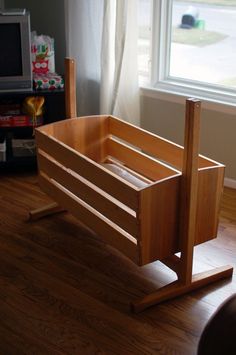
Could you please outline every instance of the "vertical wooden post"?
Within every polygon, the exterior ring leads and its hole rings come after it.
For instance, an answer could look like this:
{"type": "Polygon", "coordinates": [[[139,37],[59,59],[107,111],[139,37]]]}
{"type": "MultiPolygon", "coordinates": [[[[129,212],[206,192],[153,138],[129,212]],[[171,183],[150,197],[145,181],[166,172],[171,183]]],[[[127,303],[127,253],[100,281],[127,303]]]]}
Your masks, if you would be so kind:
{"type": "Polygon", "coordinates": [[[179,276],[179,280],[185,284],[192,282],[192,272],[193,256],[194,244],[196,229],[197,196],[198,192],[198,158],[199,148],[200,126],[200,118],[201,102],[196,99],[188,99],[186,102],[185,125],[185,133],[184,150],[182,174],[181,197],[181,218],[180,222],[181,254],[181,264],[179,276]]]}
{"type": "Polygon", "coordinates": [[[74,59],[69,58],[65,58],[65,98],[66,114],[66,118],[72,118],[77,117],[76,96],[76,64],[74,59]]]}

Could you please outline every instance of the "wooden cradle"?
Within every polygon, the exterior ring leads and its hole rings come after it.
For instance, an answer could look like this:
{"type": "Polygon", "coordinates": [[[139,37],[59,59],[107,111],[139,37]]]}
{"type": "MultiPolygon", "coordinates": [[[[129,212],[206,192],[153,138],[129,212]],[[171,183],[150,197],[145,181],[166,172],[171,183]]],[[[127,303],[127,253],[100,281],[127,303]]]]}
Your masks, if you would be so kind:
{"type": "MultiPolygon", "coordinates": [[[[39,182],[42,189],[58,203],[32,212],[30,217],[35,218],[60,210],[60,205],[97,233],[102,240],[114,247],[140,266],[159,260],[176,272],[178,280],[132,303],[132,308],[137,312],[157,303],[185,293],[225,277],[232,276],[232,266],[223,267],[192,276],[193,246],[215,238],[217,233],[219,207],[224,175],[224,166],[198,154],[200,110],[200,101],[190,98],[186,103],[185,141],[184,148],[119,119],[109,115],[74,118],[46,125],[36,129],[37,152],[39,171],[39,182]],[[124,173],[120,175],[110,169],[111,165],[124,173]],[[134,177],[127,180],[125,175],[134,177]],[[180,252],[180,256],[175,255],[180,252]]],[[[76,117],[75,96],[75,68],[73,59],[66,59],[66,100],[68,117],[76,117]]]]}

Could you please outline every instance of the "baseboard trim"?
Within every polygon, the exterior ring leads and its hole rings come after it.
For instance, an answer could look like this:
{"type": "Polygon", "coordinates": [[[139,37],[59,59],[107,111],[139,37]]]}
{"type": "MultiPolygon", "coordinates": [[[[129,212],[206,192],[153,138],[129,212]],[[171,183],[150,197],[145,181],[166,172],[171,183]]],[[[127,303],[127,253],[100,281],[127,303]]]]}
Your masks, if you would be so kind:
{"type": "Polygon", "coordinates": [[[225,178],[224,181],[224,186],[227,187],[231,188],[236,189],[236,180],[228,178],[225,178]]]}

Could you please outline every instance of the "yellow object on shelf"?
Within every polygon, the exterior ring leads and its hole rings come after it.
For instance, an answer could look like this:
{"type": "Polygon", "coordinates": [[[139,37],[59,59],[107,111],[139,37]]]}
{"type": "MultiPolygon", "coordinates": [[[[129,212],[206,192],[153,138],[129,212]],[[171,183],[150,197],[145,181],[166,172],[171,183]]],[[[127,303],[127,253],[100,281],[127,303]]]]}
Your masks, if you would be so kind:
{"type": "Polygon", "coordinates": [[[43,96],[29,96],[24,99],[23,107],[24,113],[28,114],[28,115],[32,116],[33,120],[33,129],[36,125],[37,127],[37,117],[41,117],[43,113],[43,107],[45,100],[43,96]]]}

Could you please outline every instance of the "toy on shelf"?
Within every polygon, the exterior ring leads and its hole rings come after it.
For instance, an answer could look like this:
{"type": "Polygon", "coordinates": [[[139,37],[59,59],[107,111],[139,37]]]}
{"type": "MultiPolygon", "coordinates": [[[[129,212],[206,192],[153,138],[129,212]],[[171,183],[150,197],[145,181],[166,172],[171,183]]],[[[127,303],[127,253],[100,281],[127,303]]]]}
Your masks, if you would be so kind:
{"type": "Polygon", "coordinates": [[[140,299],[132,301],[132,308],[136,313],[148,307],[191,291],[215,281],[232,275],[233,268],[229,265],[194,275],[192,274],[194,246],[215,238],[217,234],[218,214],[224,175],[224,166],[216,162],[198,154],[200,122],[200,100],[188,99],[186,103],[185,137],[184,148],[169,141],[110,115],[84,117],[76,118],[75,71],[74,60],[66,59],[66,113],[70,119],[43,126],[36,129],[36,139],[38,150],[39,182],[42,189],[57,202],[31,212],[31,218],[35,219],[65,209],[75,216],[90,228],[94,230],[101,239],[118,250],[140,266],[159,260],[173,270],[177,276],[177,280],[140,299]]]}
{"type": "Polygon", "coordinates": [[[54,39],[48,36],[42,35],[37,36],[36,32],[32,32],[31,49],[32,63],[33,81],[33,85],[35,90],[40,90],[45,89],[49,90],[60,89],[64,88],[64,82],[63,77],[56,73],[55,68],[55,60],[54,39]]]}
{"type": "Polygon", "coordinates": [[[55,72],[55,56],[54,43],[54,39],[48,36],[44,35],[39,35],[34,31],[31,35],[31,49],[32,65],[32,69],[33,73],[40,74],[45,74],[49,72],[51,72],[51,73],[55,72]]]}

